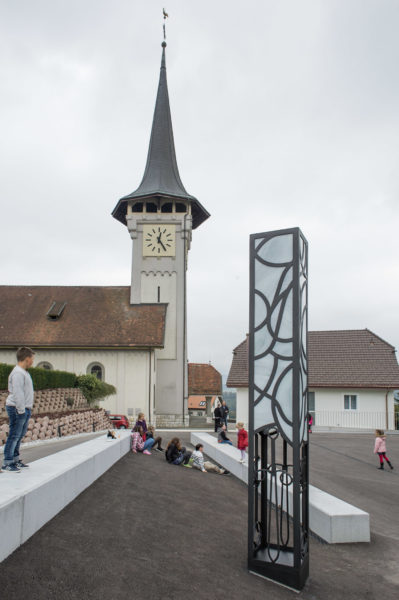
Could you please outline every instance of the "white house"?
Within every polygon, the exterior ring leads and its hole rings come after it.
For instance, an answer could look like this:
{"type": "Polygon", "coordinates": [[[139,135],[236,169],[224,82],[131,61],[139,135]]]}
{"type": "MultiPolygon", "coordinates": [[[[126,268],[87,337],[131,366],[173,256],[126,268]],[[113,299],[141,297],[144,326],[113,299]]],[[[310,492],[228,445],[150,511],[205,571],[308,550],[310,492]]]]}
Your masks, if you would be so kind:
{"type": "MultiPolygon", "coordinates": [[[[309,410],[313,416],[315,425],[320,427],[367,428],[395,429],[394,400],[394,390],[399,389],[399,368],[394,347],[369,330],[320,331],[308,332],[308,388],[309,410]]],[[[233,350],[233,358],[226,386],[237,388],[237,420],[248,423],[248,335],[247,338],[233,350]]]]}
{"type": "Polygon", "coordinates": [[[148,418],[159,426],[188,424],[187,322],[186,281],[187,261],[193,230],[203,223],[210,215],[195,197],[187,193],[180,178],[176,159],[166,75],[165,46],[163,41],[161,68],[146,167],[141,183],[135,191],[120,199],[112,213],[132,239],[132,273],[130,286],[99,287],[91,286],[0,286],[0,362],[15,363],[15,349],[20,345],[28,345],[36,351],[36,364],[77,373],[93,373],[117,387],[117,393],[102,404],[113,412],[133,415],[143,410],[148,418]]]}

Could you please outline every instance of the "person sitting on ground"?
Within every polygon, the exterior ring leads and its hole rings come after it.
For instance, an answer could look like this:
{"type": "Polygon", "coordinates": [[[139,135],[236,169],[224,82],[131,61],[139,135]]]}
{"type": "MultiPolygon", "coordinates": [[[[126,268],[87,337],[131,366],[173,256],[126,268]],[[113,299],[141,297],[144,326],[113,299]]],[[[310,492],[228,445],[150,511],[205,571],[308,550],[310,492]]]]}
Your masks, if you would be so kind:
{"type": "Polygon", "coordinates": [[[243,422],[239,422],[235,425],[238,430],[237,439],[237,447],[240,451],[241,453],[241,457],[240,462],[244,464],[246,457],[246,449],[248,446],[248,434],[244,427],[244,426],[243,422]]]}
{"type": "Polygon", "coordinates": [[[151,453],[150,451],[154,443],[154,439],[152,438],[144,441],[142,435],[143,435],[143,431],[141,426],[135,426],[131,435],[132,440],[131,443],[131,448],[133,453],[142,452],[143,454],[150,455],[151,453]]]}
{"type": "Polygon", "coordinates": [[[169,442],[165,452],[165,457],[167,461],[171,464],[179,465],[183,462],[183,466],[191,468],[191,465],[189,465],[189,460],[191,456],[191,452],[187,451],[185,447],[181,445],[179,438],[175,437],[169,442]]]}
{"type": "Polygon", "coordinates": [[[203,452],[203,444],[197,444],[194,451],[191,456],[192,463],[192,467],[200,470],[203,472],[214,472],[219,474],[226,475],[230,473],[229,471],[221,468],[214,464],[209,461],[204,461],[203,452]]]}
{"type": "Polygon", "coordinates": [[[153,446],[157,445],[158,446],[154,449],[160,452],[164,452],[164,450],[161,446],[162,438],[159,436],[155,437],[155,430],[154,426],[150,425],[148,428],[147,432],[146,439],[151,439],[155,440],[153,446]]]}
{"type": "Polygon", "coordinates": [[[231,441],[226,435],[226,427],[224,423],[219,429],[218,432],[218,443],[223,443],[231,445],[233,445],[231,441]]]}
{"type": "Polygon", "coordinates": [[[143,435],[142,436],[144,441],[146,441],[147,430],[147,426],[144,413],[140,412],[136,421],[135,425],[132,430],[132,432],[134,431],[134,427],[139,426],[141,426],[143,431],[143,435]]]}

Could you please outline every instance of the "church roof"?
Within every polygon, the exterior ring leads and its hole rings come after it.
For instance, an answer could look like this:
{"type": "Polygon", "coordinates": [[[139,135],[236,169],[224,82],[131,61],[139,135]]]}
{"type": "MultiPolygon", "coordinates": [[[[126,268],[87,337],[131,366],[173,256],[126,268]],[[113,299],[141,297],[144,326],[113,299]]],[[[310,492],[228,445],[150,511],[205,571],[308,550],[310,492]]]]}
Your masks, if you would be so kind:
{"type": "Polygon", "coordinates": [[[176,158],[166,75],[165,48],[166,44],[164,41],[163,46],[160,76],[146,166],[143,178],[139,187],[132,193],[120,199],[112,214],[119,221],[126,225],[126,210],[128,201],[134,199],[143,199],[158,196],[188,200],[191,204],[193,223],[193,228],[197,227],[210,216],[206,210],[195,197],[188,194],[180,178],[176,158]]]}
{"type": "Polygon", "coordinates": [[[0,348],[21,346],[61,348],[134,348],[163,347],[167,304],[148,304],[130,305],[130,286],[0,286],[0,348]]]}
{"type": "MultiPolygon", "coordinates": [[[[316,331],[309,332],[308,339],[308,384],[310,388],[324,387],[371,388],[399,389],[399,367],[395,354],[395,348],[368,329],[358,330],[316,331]]],[[[248,387],[248,337],[234,349],[232,362],[227,381],[227,387],[248,387]]]]}
{"type": "Polygon", "coordinates": [[[188,389],[189,395],[222,395],[222,377],[219,371],[218,372],[212,364],[192,363],[188,363],[188,389]]]}

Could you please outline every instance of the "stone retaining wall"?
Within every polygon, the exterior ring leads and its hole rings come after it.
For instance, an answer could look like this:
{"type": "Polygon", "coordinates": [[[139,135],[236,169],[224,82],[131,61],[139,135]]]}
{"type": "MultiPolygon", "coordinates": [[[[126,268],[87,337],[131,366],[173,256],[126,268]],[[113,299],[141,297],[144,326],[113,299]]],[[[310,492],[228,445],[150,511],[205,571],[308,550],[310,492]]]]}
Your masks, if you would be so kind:
{"type": "MultiPolygon", "coordinates": [[[[80,433],[96,431],[100,431],[108,428],[112,428],[112,424],[109,418],[103,409],[91,409],[89,410],[83,410],[71,411],[68,413],[51,413],[45,416],[34,416],[30,419],[26,436],[23,438],[22,443],[53,438],[58,436],[58,427],[61,426],[61,437],[80,433]]],[[[0,427],[0,446],[5,444],[10,426],[5,422],[0,427]]]]}
{"type": "MultiPolygon", "coordinates": [[[[79,409],[90,408],[83,394],[79,388],[55,388],[35,391],[33,411],[33,414],[37,414],[62,411],[67,411],[71,409],[79,409]],[[68,406],[67,399],[71,398],[73,402],[72,406],[68,406]]],[[[5,405],[8,394],[9,394],[7,390],[2,390],[0,393],[0,419],[7,416],[5,405]]]]}

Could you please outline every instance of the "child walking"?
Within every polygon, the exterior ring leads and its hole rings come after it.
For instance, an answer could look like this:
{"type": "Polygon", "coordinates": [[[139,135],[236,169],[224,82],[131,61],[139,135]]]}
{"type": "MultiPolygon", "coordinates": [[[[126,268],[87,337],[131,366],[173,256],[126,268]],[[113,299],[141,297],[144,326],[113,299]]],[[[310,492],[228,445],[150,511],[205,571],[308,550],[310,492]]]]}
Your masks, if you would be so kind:
{"type": "Polygon", "coordinates": [[[239,422],[235,425],[238,430],[237,439],[237,446],[241,453],[241,457],[240,462],[243,463],[245,462],[246,454],[246,449],[248,446],[248,434],[244,427],[244,426],[243,422],[239,422]]]}
{"type": "Polygon", "coordinates": [[[386,437],[383,430],[377,429],[376,428],[375,433],[376,438],[375,441],[374,453],[378,454],[380,462],[378,469],[384,470],[384,464],[383,459],[385,459],[392,471],[393,467],[386,454],[386,437]]]}

